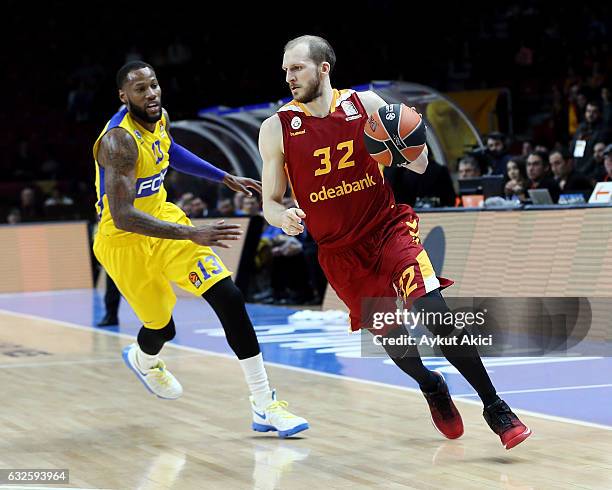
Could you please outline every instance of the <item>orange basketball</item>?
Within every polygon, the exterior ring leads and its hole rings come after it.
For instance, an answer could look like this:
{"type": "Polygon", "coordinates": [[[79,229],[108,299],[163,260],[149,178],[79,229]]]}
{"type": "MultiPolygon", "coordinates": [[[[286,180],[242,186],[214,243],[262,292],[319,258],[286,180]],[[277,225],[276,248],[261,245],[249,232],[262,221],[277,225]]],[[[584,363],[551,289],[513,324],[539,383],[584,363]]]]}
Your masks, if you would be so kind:
{"type": "Polygon", "coordinates": [[[369,153],[377,162],[385,166],[398,165],[412,162],[421,154],[426,144],[426,127],[421,117],[417,112],[403,104],[389,104],[381,107],[370,116],[364,127],[364,142],[369,153]]]}

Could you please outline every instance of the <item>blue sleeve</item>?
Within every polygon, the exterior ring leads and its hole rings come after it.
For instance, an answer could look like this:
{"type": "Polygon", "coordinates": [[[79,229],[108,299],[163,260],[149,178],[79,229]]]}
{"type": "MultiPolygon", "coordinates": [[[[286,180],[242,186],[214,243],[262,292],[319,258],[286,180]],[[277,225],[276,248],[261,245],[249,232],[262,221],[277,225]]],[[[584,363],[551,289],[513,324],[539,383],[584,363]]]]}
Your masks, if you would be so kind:
{"type": "Polygon", "coordinates": [[[204,178],[216,182],[222,182],[227,173],[207,162],[172,140],[172,143],[169,150],[169,158],[171,167],[181,172],[191,175],[204,178]]]}

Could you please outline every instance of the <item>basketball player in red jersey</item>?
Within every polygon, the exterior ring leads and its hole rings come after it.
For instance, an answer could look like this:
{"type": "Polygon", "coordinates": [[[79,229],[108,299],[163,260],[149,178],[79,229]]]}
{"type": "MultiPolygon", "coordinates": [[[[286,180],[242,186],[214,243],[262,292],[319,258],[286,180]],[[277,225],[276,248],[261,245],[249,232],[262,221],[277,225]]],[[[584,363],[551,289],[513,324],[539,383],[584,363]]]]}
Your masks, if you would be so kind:
{"type": "MultiPolygon", "coordinates": [[[[386,103],[372,91],[333,90],[329,78],[337,57],[326,39],[308,35],[290,40],[285,47],[283,67],[294,100],[282,107],[262,124],[259,142],[263,163],[263,208],[267,221],[292,236],[304,231],[304,222],[319,246],[319,261],[331,285],[350,310],[351,330],[371,329],[371,323],[362,322],[362,298],[401,296],[409,304],[420,298],[426,298],[427,311],[450,312],[439,291],[453,282],[436,276],[431,263],[418,237],[418,218],[410,206],[395,204],[391,189],[385,182],[376,162],[369,154],[363,141],[364,126],[369,116],[386,103]],[[289,182],[298,206],[288,209],[281,203],[289,182]]],[[[460,345],[464,330],[451,327],[433,333],[457,337],[457,341],[441,347],[443,354],[476,390],[484,405],[483,415],[493,431],[499,435],[503,445],[509,449],[526,439],[532,433],[498,396],[474,345],[460,345]]],[[[384,348],[397,366],[417,381],[429,405],[434,425],[447,438],[454,439],[463,435],[463,423],[441,374],[427,369],[422,363],[416,346],[401,346],[401,354],[387,343],[384,348]]],[[[426,149],[415,161],[405,164],[408,170],[423,174],[428,162],[426,149]]],[[[387,339],[407,333],[400,327],[382,332],[387,339]]]]}

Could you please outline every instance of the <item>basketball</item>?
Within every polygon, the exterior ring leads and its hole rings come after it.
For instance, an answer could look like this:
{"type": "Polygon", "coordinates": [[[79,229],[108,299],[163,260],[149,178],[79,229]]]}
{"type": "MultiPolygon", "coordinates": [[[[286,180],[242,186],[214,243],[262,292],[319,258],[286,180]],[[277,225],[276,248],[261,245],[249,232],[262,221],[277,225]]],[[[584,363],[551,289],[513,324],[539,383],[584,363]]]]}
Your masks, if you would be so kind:
{"type": "Polygon", "coordinates": [[[426,127],[420,115],[414,110],[403,104],[390,104],[381,107],[369,117],[364,129],[364,141],[369,154],[380,164],[386,166],[399,165],[412,162],[422,153],[426,143],[426,127]]]}

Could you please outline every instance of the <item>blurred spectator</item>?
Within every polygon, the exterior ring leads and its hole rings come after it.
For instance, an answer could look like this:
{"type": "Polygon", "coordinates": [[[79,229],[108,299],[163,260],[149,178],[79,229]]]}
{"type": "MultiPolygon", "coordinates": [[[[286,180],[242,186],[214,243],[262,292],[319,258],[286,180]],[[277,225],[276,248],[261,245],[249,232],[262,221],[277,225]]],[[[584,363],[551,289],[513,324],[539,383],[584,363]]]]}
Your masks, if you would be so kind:
{"type": "Polygon", "coordinates": [[[570,147],[571,153],[575,160],[576,169],[582,174],[587,175],[593,172],[595,168],[589,168],[593,161],[588,157],[593,154],[593,147],[596,142],[601,141],[607,141],[609,138],[609,128],[606,128],[601,118],[601,111],[599,103],[591,101],[586,106],[584,122],[579,125],[570,147]]]}
{"type": "Polygon", "coordinates": [[[458,168],[458,176],[459,180],[464,179],[480,177],[482,173],[480,166],[477,160],[472,156],[469,155],[464,157],[459,161],[458,168]]]}
{"type": "Polygon", "coordinates": [[[209,211],[206,202],[199,197],[196,197],[191,200],[190,205],[190,212],[188,216],[195,219],[200,218],[204,218],[209,216],[209,211]]]}
{"type": "Polygon", "coordinates": [[[507,162],[511,158],[507,153],[504,140],[505,138],[503,134],[495,132],[488,135],[487,140],[487,151],[490,162],[490,166],[494,175],[505,175],[507,162]]]}
{"type": "MultiPolygon", "coordinates": [[[[535,152],[537,153],[548,154],[549,150],[548,149],[545,145],[540,144],[536,144],[535,148],[534,148],[533,152],[529,152],[531,153],[535,152]]],[[[529,155],[528,153],[527,158],[529,155]]]]}
{"type": "Polygon", "coordinates": [[[529,179],[528,189],[548,189],[549,192],[554,203],[558,202],[560,192],[559,187],[554,178],[550,176],[549,171],[550,169],[547,154],[540,152],[532,152],[527,159],[527,175],[529,179]]]}
{"type": "Polygon", "coordinates": [[[20,196],[20,210],[22,221],[25,222],[41,221],[43,218],[42,210],[36,192],[33,188],[27,187],[22,190],[20,196]]]}
{"type": "Polygon", "coordinates": [[[7,223],[12,225],[17,224],[21,222],[21,215],[20,210],[16,208],[12,208],[9,212],[7,216],[7,223]]]}
{"type": "Polygon", "coordinates": [[[224,197],[218,200],[217,204],[217,208],[210,212],[209,216],[214,217],[233,217],[237,216],[232,199],[224,197]]]}
{"type": "Polygon", "coordinates": [[[577,83],[571,86],[568,93],[568,133],[573,136],[577,130],[579,125],[583,122],[587,101],[588,100],[585,94],[580,91],[580,85],[577,83]]]}
{"type": "Polygon", "coordinates": [[[237,192],[233,194],[233,199],[234,209],[237,210],[241,210],[243,206],[242,206],[245,196],[246,195],[241,192],[237,192]]]}
{"type": "Polygon", "coordinates": [[[507,198],[513,198],[515,197],[521,201],[525,201],[527,199],[526,190],[529,184],[529,180],[527,176],[525,160],[520,157],[512,157],[508,162],[506,176],[508,180],[505,186],[505,194],[507,198]]]}
{"type": "Polygon", "coordinates": [[[86,122],[91,120],[94,97],[94,92],[89,82],[82,80],[78,82],[77,87],[73,89],[68,93],[67,106],[67,112],[75,122],[86,122]]]}
{"type": "Polygon", "coordinates": [[[183,210],[187,216],[190,216],[192,211],[191,208],[191,204],[194,198],[194,194],[190,192],[184,192],[176,203],[177,206],[183,210]]]}
{"type": "Polygon", "coordinates": [[[58,162],[56,156],[56,151],[53,145],[48,145],[46,152],[46,158],[43,162],[40,167],[41,175],[47,178],[57,178],[58,172],[61,166],[58,162]]]}
{"type": "Polygon", "coordinates": [[[589,167],[592,168],[592,172],[586,177],[592,178],[592,182],[597,182],[602,180],[607,173],[604,164],[604,151],[606,147],[605,143],[601,141],[596,142],[593,148],[593,153],[589,167]]]}
{"type": "Polygon", "coordinates": [[[586,192],[591,193],[593,188],[589,179],[574,169],[574,164],[573,160],[566,151],[554,150],[549,156],[549,161],[552,171],[559,186],[561,192],[566,194],[574,191],[579,192],[586,192]]]}
{"type": "Polygon", "coordinates": [[[69,197],[62,193],[58,187],[54,187],[51,192],[50,196],[44,202],[44,207],[57,206],[70,206],[74,204],[73,199],[69,197]]]}
{"type": "Polygon", "coordinates": [[[525,140],[527,141],[523,141],[521,148],[521,156],[525,158],[534,150],[533,142],[529,140],[525,140]]]}
{"type": "Polygon", "coordinates": [[[259,216],[262,212],[261,206],[258,198],[255,194],[251,196],[245,196],[242,203],[242,207],[241,211],[243,216],[259,216]]]}

